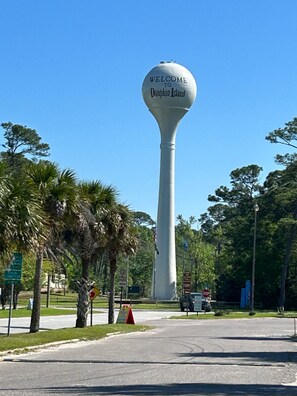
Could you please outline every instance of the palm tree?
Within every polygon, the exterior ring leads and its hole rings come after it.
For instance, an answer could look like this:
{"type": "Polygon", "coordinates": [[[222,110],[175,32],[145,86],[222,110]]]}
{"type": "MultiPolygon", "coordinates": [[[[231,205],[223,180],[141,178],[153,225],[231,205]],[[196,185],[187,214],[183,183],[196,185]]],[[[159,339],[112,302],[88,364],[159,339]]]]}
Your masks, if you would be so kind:
{"type": "Polygon", "coordinates": [[[65,221],[75,213],[77,203],[76,184],[76,179],[74,173],[69,170],[60,171],[56,164],[42,161],[37,164],[31,164],[28,174],[30,179],[36,190],[45,215],[47,230],[47,236],[45,240],[39,240],[36,252],[36,261],[33,298],[34,302],[31,317],[30,332],[35,332],[39,331],[40,317],[41,293],[41,281],[43,258],[45,255],[55,260],[56,256],[56,251],[62,244],[63,231],[65,230],[65,221]]]}
{"type": "Polygon", "coordinates": [[[110,269],[109,305],[108,320],[109,325],[114,323],[114,304],[115,282],[115,278],[117,267],[118,259],[120,255],[130,255],[135,253],[138,244],[138,240],[132,214],[128,207],[122,204],[117,204],[110,209],[105,215],[102,220],[105,229],[107,239],[106,248],[108,252],[110,269]]]}
{"type": "Polygon", "coordinates": [[[77,308],[77,314],[76,327],[87,327],[87,319],[89,308],[88,290],[89,288],[89,272],[92,261],[96,261],[102,251],[105,243],[105,231],[102,222],[102,217],[115,205],[117,193],[115,189],[111,186],[105,186],[98,181],[80,183],[79,187],[80,201],[80,210],[77,223],[76,236],[76,253],[80,256],[82,265],[82,275],[81,279],[78,283],[79,288],[77,308]]]}
{"type": "MultiPolygon", "coordinates": [[[[43,221],[42,210],[33,192],[28,186],[27,181],[15,174],[7,173],[6,167],[1,162],[0,167],[0,255],[4,268],[10,260],[13,251],[21,252],[25,252],[36,247],[37,239],[43,237],[43,221]]],[[[2,291],[1,299],[2,307],[5,308],[6,300],[8,294],[4,287],[2,291]]],[[[19,292],[19,288],[14,288],[14,302],[17,302],[17,296],[19,292]]]]}
{"type": "MultiPolygon", "coordinates": [[[[23,177],[19,177],[16,173],[7,175],[5,167],[1,163],[0,170],[0,255],[5,263],[10,262],[12,251],[25,252],[31,249],[35,249],[37,245],[37,241],[45,237],[44,230],[44,218],[42,209],[33,191],[29,188],[28,183],[23,177]]],[[[2,307],[6,304],[2,299],[2,307]]],[[[7,296],[7,293],[2,294],[7,296]]]]}

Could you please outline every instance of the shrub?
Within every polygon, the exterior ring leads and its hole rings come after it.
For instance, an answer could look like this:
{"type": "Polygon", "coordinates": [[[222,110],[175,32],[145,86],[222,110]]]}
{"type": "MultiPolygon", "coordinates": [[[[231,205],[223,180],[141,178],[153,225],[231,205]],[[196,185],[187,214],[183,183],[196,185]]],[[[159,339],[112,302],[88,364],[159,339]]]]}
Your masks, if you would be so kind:
{"type": "Polygon", "coordinates": [[[223,316],[224,314],[225,313],[221,310],[217,310],[219,311],[215,311],[214,316],[223,316]]]}

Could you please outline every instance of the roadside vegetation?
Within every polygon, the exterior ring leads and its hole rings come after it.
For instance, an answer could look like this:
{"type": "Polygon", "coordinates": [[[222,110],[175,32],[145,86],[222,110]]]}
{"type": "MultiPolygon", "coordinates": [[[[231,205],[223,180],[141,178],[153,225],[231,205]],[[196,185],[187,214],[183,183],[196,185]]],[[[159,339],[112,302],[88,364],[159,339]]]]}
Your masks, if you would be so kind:
{"type": "MultiPolygon", "coordinates": [[[[0,279],[2,314],[6,317],[10,296],[13,303],[13,316],[30,315],[30,334],[39,332],[40,315],[76,313],[75,328],[87,328],[90,305],[90,291],[95,285],[99,290],[99,295],[93,302],[93,309],[108,308],[108,325],[115,322],[114,311],[121,293],[124,301],[133,303],[133,309],[155,309],[178,310],[178,303],[148,301],[152,293],[152,274],[157,253],[155,221],[147,213],[132,210],[129,206],[120,201],[117,189],[111,185],[105,185],[98,180],[81,181],[71,169],[60,169],[59,165],[49,160],[50,146],[43,142],[37,131],[24,126],[7,122],[1,124],[3,131],[3,142],[0,154],[0,279]],[[12,262],[13,253],[21,253],[23,258],[21,282],[16,282],[11,297],[11,286],[3,274],[12,262]],[[25,311],[30,297],[34,300],[32,310],[25,311]]],[[[275,156],[277,168],[263,179],[261,164],[244,165],[231,171],[229,186],[220,185],[208,198],[210,205],[206,212],[199,216],[186,219],[181,214],[177,216],[176,231],[177,295],[183,295],[183,276],[185,272],[190,274],[192,291],[210,290],[212,299],[219,303],[212,308],[219,313],[211,318],[232,317],[224,309],[229,306],[237,310],[242,290],[252,275],[252,263],[255,268],[254,306],[257,318],[261,309],[286,313],[297,308],[297,178],[297,117],[283,126],[271,132],[265,138],[271,143],[288,147],[290,153],[275,156]],[[255,207],[258,208],[256,225],[255,207]]]]}
{"type": "Polygon", "coordinates": [[[287,312],[281,315],[276,312],[270,311],[257,311],[255,315],[250,316],[250,312],[246,311],[235,311],[224,310],[220,311],[217,311],[213,313],[209,313],[205,314],[203,312],[195,313],[190,313],[180,316],[174,316],[171,318],[178,319],[204,320],[217,319],[245,319],[266,318],[297,318],[297,312],[291,311],[292,312],[287,312]]]}

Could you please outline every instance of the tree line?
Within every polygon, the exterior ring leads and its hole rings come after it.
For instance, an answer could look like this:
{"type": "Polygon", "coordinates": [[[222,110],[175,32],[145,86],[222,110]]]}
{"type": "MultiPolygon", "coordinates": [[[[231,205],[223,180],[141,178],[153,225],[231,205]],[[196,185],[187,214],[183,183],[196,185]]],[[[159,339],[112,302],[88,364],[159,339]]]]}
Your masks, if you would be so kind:
{"type": "MultiPolygon", "coordinates": [[[[24,268],[21,285],[16,288],[16,294],[21,288],[32,290],[34,302],[31,317],[30,332],[39,331],[42,280],[45,273],[64,273],[69,288],[78,293],[76,327],[86,327],[89,308],[88,291],[94,281],[109,298],[108,323],[114,323],[114,297],[119,288],[118,269],[127,269],[129,285],[140,285],[141,295],[148,298],[151,294],[152,273],[157,252],[154,239],[155,223],[149,215],[140,211],[136,212],[120,202],[116,188],[96,180],[90,181],[79,181],[74,171],[67,169],[61,170],[57,164],[46,159],[50,151],[50,146],[42,141],[36,130],[9,122],[1,124],[4,132],[3,150],[0,154],[0,272],[2,278],[2,307],[8,290],[3,283],[3,274],[14,251],[22,252],[24,256],[24,268]]],[[[297,203],[296,176],[297,158],[295,153],[276,156],[276,162],[283,168],[269,173],[261,184],[261,166],[254,164],[233,170],[230,174],[230,186],[220,186],[208,198],[210,205],[206,213],[197,218],[184,219],[182,215],[177,216],[176,231],[177,278],[177,293],[182,295],[182,276],[185,271],[191,272],[193,292],[208,286],[217,300],[240,301],[240,291],[246,280],[251,278],[255,226],[256,231],[255,301],[261,303],[264,308],[279,307],[296,308],[297,286],[297,269],[296,230],[297,203]],[[257,224],[255,224],[255,204],[258,204],[257,224]]],[[[266,138],[271,143],[297,147],[297,117],[283,127],[269,133],[266,138]]]]}
{"type": "MultiPolygon", "coordinates": [[[[107,186],[98,181],[79,181],[73,171],[68,169],[61,170],[58,165],[45,159],[49,154],[50,145],[42,142],[36,130],[9,122],[1,124],[4,131],[4,141],[0,164],[0,249],[2,268],[2,274],[11,257],[12,252],[22,252],[31,263],[31,270],[33,274],[33,305],[30,328],[30,333],[39,331],[41,296],[41,286],[43,265],[45,258],[57,268],[62,268],[64,273],[69,276],[68,267],[76,268],[75,281],[78,294],[76,327],[86,327],[89,304],[88,295],[90,284],[90,272],[103,258],[109,271],[109,306],[108,323],[114,323],[114,299],[115,277],[119,256],[134,254],[139,242],[132,211],[118,199],[118,194],[114,186],[107,186]],[[36,267],[32,269],[32,256],[36,267]]],[[[4,285],[2,276],[2,297],[4,300],[8,288],[4,285]]]]}
{"type": "MultiPolygon", "coordinates": [[[[279,307],[280,309],[297,307],[297,246],[296,242],[297,220],[297,154],[293,152],[275,156],[276,163],[283,169],[271,171],[261,184],[261,166],[254,164],[233,170],[230,174],[230,187],[220,186],[213,195],[209,195],[208,200],[212,203],[206,213],[201,215],[199,221],[204,238],[215,247],[216,255],[215,259],[216,293],[217,298],[229,301],[238,301],[241,287],[245,286],[245,280],[251,279],[254,241],[253,235],[256,227],[255,272],[255,298],[265,308],[279,307]],[[257,215],[255,224],[255,209],[258,209],[257,215]]],[[[265,137],[270,143],[286,145],[292,149],[297,149],[297,117],[283,126],[271,132],[265,137]]]]}

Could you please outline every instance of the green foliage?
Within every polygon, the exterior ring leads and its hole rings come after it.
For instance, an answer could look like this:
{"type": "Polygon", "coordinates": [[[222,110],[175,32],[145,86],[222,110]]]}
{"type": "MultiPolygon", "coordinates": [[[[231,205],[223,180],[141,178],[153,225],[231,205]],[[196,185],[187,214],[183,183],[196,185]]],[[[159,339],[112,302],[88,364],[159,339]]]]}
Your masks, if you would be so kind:
{"type": "Polygon", "coordinates": [[[133,217],[136,224],[139,225],[150,227],[154,226],[155,224],[150,215],[144,212],[139,211],[135,211],[133,214],[133,217]]]}
{"type": "Polygon", "coordinates": [[[50,147],[47,143],[42,143],[40,138],[36,130],[21,125],[13,124],[10,122],[0,124],[4,130],[4,139],[7,141],[2,145],[6,150],[6,152],[2,153],[2,159],[8,163],[11,168],[19,168],[22,164],[27,155],[32,158],[33,161],[40,157],[44,157],[49,155],[49,151],[50,147]]]}
{"type": "Polygon", "coordinates": [[[34,279],[35,263],[36,259],[34,255],[32,254],[28,254],[23,257],[22,279],[22,289],[25,290],[33,290],[34,284],[34,279]]]}
{"type": "Polygon", "coordinates": [[[137,233],[139,242],[137,250],[135,255],[130,257],[128,262],[129,270],[129,285],[140,285],[142,292],[142,296],[150,297],[151,291],[151,283],[153,270],[153,266],[155,258],[155,248],[153,231],[145,225],[137,225],[137,233]]]}
{"type": "MultiPolygon", "coordinates": [[[[277,144],[276,143],[288,146],[297,149],[297,119],[296,116],[293,120],[286,123],[284,128],[279,128],[271,132],[266,136],[266,140],[267,140],[271,143],[277,144]]],[[[280,164],[287,165],[297,160],[296,153],[291,154],[279,155],[276,156],[276,162],[280,164]]]]}
{"type": "Polygon", "coordinates": [[[224,311],[220,310],[216,311],[215,310],[214,316],[224,316],[224,311]]]}
{"type": "MultiPolygon", "coordinates": [[[[182,277],[184,272],[190,272],[192,275],[192,290],[197,291],[202,290],[205,286],[213,290],[215,277],[215,250],[214,246],[206,241],[202,232],[195,229],[193,227],[197,222],[193,216],[188,220],[186,220],[179,214],[178,219],[179,222],[176,227],[177,265],[178,278],[180,286],[182,286],[182,277]]],[[[179,291],[182,295],[182,290],[179,291]]]]}
{"type": "MultiPolygon", "coordinates": [[[[41,252],[39,265],[41,285],[46,272],[64,273],[72,290],[79,290],[77,281],[83,278],[96,283],[104,292],[110,292],[111,318],[113,293],[120,290],[117,270],[122,267],[129,270],[129,285],[139,285],[142,290],[142,296],[149,297],[151,292],[152,272],[156,254],[153,230],[155,223],[147,213],[139,211],[134,212],[118,201],[118,193],[114,187],[104,185],[98,181],[79,182],[72,170],[60,170],[57,164],[39,159],[48,155],[50,146],[42,142],[36,131],[25,126],[3,123],[5,141],[0,159],[0,265],[2,274],[13,251],[21,251],[24,255],[22,287],[31,291],[34,282],[39,291],[39,286],[33,276],[36,272],[36,252],[41,252]]],[[[192,291],[197,291],[207,286],[211,289],[213,299],[238,302],[240,297],[240,290],[251,277],[253,254],[253,237],[255,228],[254,207],[256,201],[260,209],[257,216],[256,239],[256,278],[255,301],[266,307],[282,306],[286,301],[286,307],[296,307],[297,291],[297,154],[287,154],[276,159],[285,168],[270,173],[261,185],[261,167],[254,164],[235,169],[230,174],[230,185],[217,188],[214,194],[209,196],[210,207],[198,220],[193,216],[186,220],[180,214],[176,227],[177,279],[178,292],[182,293],[182,277],[185,270],[192,273],[192,291]]],[[[297,148],[297,117],[280,129],[268,134],[267,140],[297,148]]],[[[87,287],[82,298],[86,315],[88,308],[87,287]]]]}

